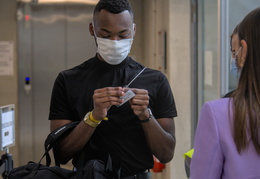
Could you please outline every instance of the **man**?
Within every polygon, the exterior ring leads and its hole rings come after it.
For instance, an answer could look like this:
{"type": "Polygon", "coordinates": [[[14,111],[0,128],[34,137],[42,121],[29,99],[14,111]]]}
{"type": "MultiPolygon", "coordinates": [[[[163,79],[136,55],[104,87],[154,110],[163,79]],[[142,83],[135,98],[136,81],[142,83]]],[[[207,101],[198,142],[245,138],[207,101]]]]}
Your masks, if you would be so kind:
{"type": "Polygon", "coordinates": [[[166,78],[161,72],[147,68],[128,57],[136,28],[133,22],[133,13],[130,4],[127,0],[100,0],[96,6],[94,12],[93,22],[89,26],[90,33],[95,39],[98,50],[96,56],[78,66],[60,73],[57,78],[54,85],[51,102],[49,119],[51,120],[51,130],[73,121],[81,121],[78,126],[67,135],[59,144],[58,149],[59,157],[63,164],[74,158],[73,163],[77,163],[78,158],[75,156],[84,149],[89,157],[93,154],[85,148],[90,138],[98,148],[102,149],[119,158],[121,165],[121,177],[142,176],[150,176],[142,174],[153,166],[153,155],[159,159],[162,163],[166,163],[172,160],[176,143],[175,138],[175,129],[173,117],[177,116],[174,100],[170,86],[166,78]],[[127,93],[127,96],[135,94],[128,102],[123,96],[127,93]]]}

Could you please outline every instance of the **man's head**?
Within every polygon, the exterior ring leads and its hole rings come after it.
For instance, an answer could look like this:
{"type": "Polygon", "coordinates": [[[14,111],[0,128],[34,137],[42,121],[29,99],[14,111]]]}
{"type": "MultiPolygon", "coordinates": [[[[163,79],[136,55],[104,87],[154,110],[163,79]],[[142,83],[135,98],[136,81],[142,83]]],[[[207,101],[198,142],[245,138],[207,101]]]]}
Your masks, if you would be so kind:
{"type": "Polygon", "coordinates": [[[107,38],[113,40],[118,40],[128,38],[133,38],[135,31],[135,26],[133,23],[133,13],[131,5],[129,1],[127,0],[100,0],[96,6],[94,10],[93,17],[93,21],[90,25],[90,32],[92,36],[95,36],[103,38],[107,38]]]}
{"type": "Polygon", "coordinates": [[[133,37],[134,37],[136,28],[133,22],[133,12],[130,4],[128,0],[100,0],[96,6],[94,10],[93,18],[93,22],[89,26],[90,35],[94,36],[97,43],[98,51],[98,56],[100,60],[105,61],[111,64],[117,64],[122,62],[122,59],[126,57],[130,51],[131,46],[133,37]]]}
{"type": "Polygon", "coordinates": [[[131,5],[128,0],[100,0],[96,6],[94,10],[93,16],[95,19],[95,14],[101,11],[101,10],[105,10],[109,12],[114,14],[118,14],[124,11],[128,11],[132,17],[133,20],[133,13],[131,5]]]}

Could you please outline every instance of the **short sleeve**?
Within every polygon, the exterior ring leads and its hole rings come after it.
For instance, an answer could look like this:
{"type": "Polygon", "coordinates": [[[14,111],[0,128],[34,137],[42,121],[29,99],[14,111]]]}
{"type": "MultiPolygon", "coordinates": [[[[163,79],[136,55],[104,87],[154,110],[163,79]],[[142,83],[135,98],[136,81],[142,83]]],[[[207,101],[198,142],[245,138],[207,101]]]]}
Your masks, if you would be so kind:
{"type": "Polygon", "coordinates": [[[194,153],[191,161],[190,174],[190,179],[220,179],[221,177],[224,157],[221,148],[219,136],[219,132],[215,117],[214,112],[210,103],[205,103],[202,108],[195,136],[194,147],[194,153]]]}
{"type": "Polygon", "coordinates": [[[159,81],[157,88],[158,88],[157,91],[156,102],[154,105],[156,110],[154,111],[153,112],[153,113],[156,118],[171,117],[175,117],[177,116],[177,112],[174,98],[172,90],[168,81],[168,80],[165,75],[161,74],[158,81],[159,81]]]}
{"type": "Polygon", "coordinates": [[[50,120],[55,119],[69,119],[69,109],[68,102],[66,96],[66,88],[63,75],[60,73],[56,79],[52,90],[51,100],[50,105],[50,109],[49,118],[50,120]]]}

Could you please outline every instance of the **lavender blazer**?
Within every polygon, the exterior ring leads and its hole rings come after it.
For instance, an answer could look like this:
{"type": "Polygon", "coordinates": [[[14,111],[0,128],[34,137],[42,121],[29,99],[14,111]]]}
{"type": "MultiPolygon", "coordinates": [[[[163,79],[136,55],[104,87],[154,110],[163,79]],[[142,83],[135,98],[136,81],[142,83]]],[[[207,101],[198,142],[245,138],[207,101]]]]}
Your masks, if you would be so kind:
{"type": "Polygon", "coordinates": [[[221,99],[205,103],[202,108],[196,132],[194,144],[194,152],[191,163],[190,170],[190,179],[260,179],[260,156],[257,154],[252,142],[251,140],[248,148],[240,154],[237,151],[236,146],[234,142],[232,134],[233,126],[233,120],[231,120],[233,115],[232,110],[232,100],[228,98],[221,99]]]}

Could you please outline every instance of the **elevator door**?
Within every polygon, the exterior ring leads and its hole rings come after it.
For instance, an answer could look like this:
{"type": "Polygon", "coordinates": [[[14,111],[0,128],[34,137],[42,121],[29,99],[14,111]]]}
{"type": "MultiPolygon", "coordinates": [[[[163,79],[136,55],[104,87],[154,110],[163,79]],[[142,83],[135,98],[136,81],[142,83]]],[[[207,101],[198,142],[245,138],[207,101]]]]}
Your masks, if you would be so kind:
{"type": "Polygon", "coordinates": [[[89,35],[88,26],[92,19],[92,14],[94,6],[89,5],[69,4],[59,4],[43,5],[31,3],[19,3],[17,12],[18,18],[18,44],[19,98],[19,154],[19,163],[24,164],[30,160],[37,161],[39,160],[44,151],[43,148],[44,141],[50,130],[48,117],[50,100],[53,83],[59,72],[79,64],[91,57],[95,55],[96,49],[93,37],[89,35]]]}

